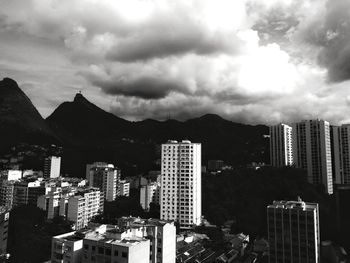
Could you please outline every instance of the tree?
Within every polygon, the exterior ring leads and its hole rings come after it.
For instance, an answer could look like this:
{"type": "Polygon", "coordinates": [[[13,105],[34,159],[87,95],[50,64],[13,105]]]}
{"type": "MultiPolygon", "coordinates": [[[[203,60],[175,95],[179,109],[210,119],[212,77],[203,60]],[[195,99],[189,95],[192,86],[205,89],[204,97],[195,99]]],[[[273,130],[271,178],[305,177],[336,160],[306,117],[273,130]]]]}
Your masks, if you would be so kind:
{"type": "Polygon", "coordinates": [[[42,262],[47,260],[50,258],[51,248],[51,241],[53,236],[72,231],[71,227],[73,223],[65,221],[63,218],[55,218],[50,221],[46,221],[46,212],[34,206],[27,205],[15,207],[10,213],[9,230],[8,250],[10,254],[10,262],[42,262]]]}

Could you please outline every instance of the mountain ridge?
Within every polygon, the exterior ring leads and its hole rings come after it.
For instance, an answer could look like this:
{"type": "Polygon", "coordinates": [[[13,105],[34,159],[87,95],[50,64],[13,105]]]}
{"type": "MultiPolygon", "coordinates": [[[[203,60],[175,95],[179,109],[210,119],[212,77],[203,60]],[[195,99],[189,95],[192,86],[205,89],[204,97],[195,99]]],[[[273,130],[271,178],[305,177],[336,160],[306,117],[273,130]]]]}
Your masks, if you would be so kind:
{"type": "MultiPolygon", "coordinates": [[[[139,121],[128,121],[100,108],[88,100],[80,93],[76,94],[73,100],[62,103],[44,120],[29,99],[14,80],[6,78],[0,82],[0,123],[6,129],[1,129],[0,134],[6,143],[7,147],[20,142],[39,143],[57,143],[64,148],[63,152],[62,171],[68,175],[81,177],[84,173],[86,163],[101,160],[117,164],[127,175],[136,174],[155,169],[159,169],[160,145],[170,139],[179,140],[188,139],[194,142],[202,142],[202,156],[203,164],[209,159],[222,159],[227,163],[235,166],[245,165],[253,161],[261,161],[268,162],[268,140],[263,135],[268,134],[268,127],[264,125],[250,125],[233,122],[214,114],[205,114],[199,117],[182,121],[170,119],[162,121],[150,119],[139,121]]],[[[0,150],[5,146],[0,144],[0,150]]]]}
{"type": "Polygon", "coordinates": [[[147,119],[140,121],[128,121],[103,110],[89,101],[81,94],[77,94],[72,102],[64,102],[46,119],[47,123],[57,131],[61,131],[62,140],[66,140],[69,133],[71,145],[84,148],[84,154],[87,161],[96,159],[94,151],[104,149],[109,152],[110,161],[114,159],[129,164],[136,163],[140,170],[159,169],[153,165],[160,155],[160,145],[170,139],[179,140],[186,139],[202,143],[202,155],[204,164],[208,159],[223,159],[227,164],[244,165],[253,161],[268,161],[268,140],[262,136],[268,133],[268,127],[263,125],[250,125],[232,122],[214,114],[205,114],[199,117],[182,121],[171,119],[162,121],[151,119],[147,119]]]}

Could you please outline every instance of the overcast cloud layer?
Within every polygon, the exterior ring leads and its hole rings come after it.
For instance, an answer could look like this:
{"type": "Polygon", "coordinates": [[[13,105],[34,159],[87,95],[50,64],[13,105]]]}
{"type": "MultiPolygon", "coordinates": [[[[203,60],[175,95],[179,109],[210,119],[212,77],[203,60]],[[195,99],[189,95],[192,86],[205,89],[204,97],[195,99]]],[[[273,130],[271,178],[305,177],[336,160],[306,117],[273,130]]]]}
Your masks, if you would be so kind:
{"type": "Polygon", "coordinates": [[[346,0],[181,0],[173,1],[155,0],[0,0],[0,77],[10,77],[16,79],[45,118],[62,102],[72,99],[79,90],[90,100],[106,110],[131,120],[138,120],[148,118],[164,119],[170,115],[174,118],[185,119],[209,113],[215,113],[234,121],[271,124],[281,121],[286,122],[319,117],[328,120],[335,124],[350,122],[350,98],[349,94],[350,64],[350,1],[346,0]]]}

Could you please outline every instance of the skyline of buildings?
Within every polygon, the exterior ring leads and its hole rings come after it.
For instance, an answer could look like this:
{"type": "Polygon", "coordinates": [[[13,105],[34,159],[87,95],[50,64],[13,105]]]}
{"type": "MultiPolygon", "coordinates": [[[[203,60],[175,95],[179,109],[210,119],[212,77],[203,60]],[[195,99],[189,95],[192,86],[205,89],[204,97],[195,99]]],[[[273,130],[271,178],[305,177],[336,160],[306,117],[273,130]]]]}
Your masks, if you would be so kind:
{"type": "Polygon", "coordinates": [[[334,150],[340,149],[334,146],[334,138],[339,138],[331,133],[329,122],[322,120],[305,120],[294,123],[290,126],[281,123],[269,128],[270,136],[270,161],[271,165],[276,167],[291,166],[293,165],[297,168],[304,169],[307,173],[307,179],[309,183],[316,185],[322,185],[326,194],[333,194],[333,173],[335,169],[334,162],[332,165],[332,160],[339,157],[339,153],[335,154],[334,150]],[[286,152],[286,144],[280,141],[288,141],[293,145],[287,150],[292,152],[292,157],[291,164],[284,165],[280,160],[284,160],[285,155],[282,153],[286,152]],[[288,134],[289,140],[284,136],[288,134]],[[292,142],[289,141],[290,137],[292,142]]]}
{"type": "MultiPolygon", "coordinates": [[[[60,177],[48,178],[37,180],[32,179],[33,171],[28,173],[25,177],[19,176],[17,172],[9,172],[3,176],[13,179],[13,201],[14,205],[23,204],[30,204],[29,200],[37,199],[37,206],[47,212],[47,218],[52,219],[57,216],[63,216],[68,220],[73,221],[75,230],[80,230],[87,227],[92,217],[103,211],[104,191],[121,195],[129,195],[130,187],[129,181],[120,180],[120,174],[114,166],[106,163],[95,163],[87,165],[86,177],[90,183],[85,187],[86,180],[80,179],[76,182],[60,181],[60,177]],[[30,188],[41,188],[40,197],[34,194],[29,195],[30,188]],[[91,188],[93,181],[98,182],[99,187],[91,188]]],[[[160,220],[179,222],[180,229],[190,229],[202,223],[201,206],[201,144],[184,141],[169,141],[161,146],[160,209],[160,220]]],[[[68,242],[67,250],[61,249],[58,244],[53,245],[54,262],[63,262],[66,255],[70,257],[70,263],[79,253],[83,257],[80,262],[111,261],[141,262],[139,255],[147,256],[150,260],[144,262],[171,262],[158,259],[164,255],[164,246],[157,248],[160,242],[149,237],[161,233],[158,224],[142,229],[137,220],[125,218],[118,223],[119,231],[107,230],[84,237],[80,247],[76,242],[77,235],[62,236],[63,242],[68,242]],[[114,240],[109,243],[104,240],[114,240]],[[98,246],[93,249],[94,244],[98,246]],[[147,253],[145,247],[149,248],[147,253]]],[[[320,245],[319,232],[318,205],[316,210],[317,220],[313,216],[314,233],[305,225],[311,222],[311,216],[307,213],[312,210],[310,203],[299,201],[280,201],[268,207],[268,232],[269,240],[275,244],[275,261],[269,262],[279,262],[278,258],[282,252],[285,262],[292,260],[298,250],[300,261],[292,262],[302,262],[305,255],[310,262],[318,262],[320,245]],[[293,235],[298,237],[299,248],[293,247],[293,235]],[[283,212],[277,212],[279,208],[287,209],[289,219],[283,216],[283,212]],[[306,232],[301,231],[299,226],[297,235],[295,225],[306,226],[306,232]],[[310,240],[311,233],[315,238],[316,249],[310,249],[314,244],[310,240]],[[309,244],[305,254],[301,247],[309,244]],[[270,221],[274,224],[273,234],[270,226],[270,221]],[[282,251],[278,242],[282,241],[282,251]],[[274,207],[273,217],[270,211],[274,207]],[[282,223],[282,228],[278,227],[278,223],[282,223]],[[315,251],[315,258],[311,255],[315,251]],[[290,257],[284,257],[289,253],[290,257]],[[304,211],[301,215],[299,210],[304,211]],[[287,227],[290,234],[286,232],[287,227]]],[[[292,144],[290,136],[296,136],[296,141],[305,139],[305,145],[299,146],[293,149],[303,149],[302,156],[307,156],[307,152],[313,149],[311,156],[311,165],[319,170],[322,165],[314,161],[319,161],[324,153],[320,150],[323,146],[327,149],[326,162],[330,156],[329,152],[331,139],[329,131],[326,130],[327,122],[321,121],[308,121],[310,127],[304,122],[300,127],[296,124],[296,130],[301,129],[297,135],[292,134],[292,127],[281,124],[280,129],[276,129],[272,132],[278,133],[282,132],[288,136],[288,148],[292,144]],[[310,140],[309,146],[306,137],[310,140]]],[[[150,202],[156,203],[159,183],[150,181],[145,185],[139,183],[140,203],[143,209],[148,210],[150,202]]],[[[162,240],[171,235],[165,234],[157,240],[162,240]]],[[[300,158],[305,164],[310,160],[300,158]]]]}
{"type": "Polygon", "coordinates": [[[304,169],[307,171],[307,178],[309,183],[316,185],[323,185],[324,189],[327,194],[333,194],[332,158],[331,152],[330,129],[329,122],[322,120],[306,120],[293,124],[293,153],[296,167],[304,169]]]}
{"type": "Polygon", "coordinates": [[[186,139],[180,142],[171,140],[161,146],[161,183],[160,206],[160,218],[166,220],[174,220],[178,222],[181,228],[190,228],[194,225],[200,225],[202,216],[201,207],[201,143],[192,143],[186,139]]]}

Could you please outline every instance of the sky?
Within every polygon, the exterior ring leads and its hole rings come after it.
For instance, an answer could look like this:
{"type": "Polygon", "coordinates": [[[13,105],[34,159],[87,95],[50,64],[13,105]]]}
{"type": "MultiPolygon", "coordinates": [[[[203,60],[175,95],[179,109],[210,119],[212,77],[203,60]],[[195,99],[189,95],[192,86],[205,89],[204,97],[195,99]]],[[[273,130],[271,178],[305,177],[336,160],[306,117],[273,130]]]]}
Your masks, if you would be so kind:
{"type": "Polygon", "coordinates": [[[7,77],[15,79],[44,117],[49,116],[60,103],[72,100],[79,90],[89,100],[105,110],[130,120],[140,120],[148,118],[163,120],[169,117],[184,120],[209,113],[216,114],[233,121],[254,124],[289,123],[303,119],[321,118],[335,124],[350,123],[350,0],[126,0],[0,0],[0,79],[7,77]]]}

